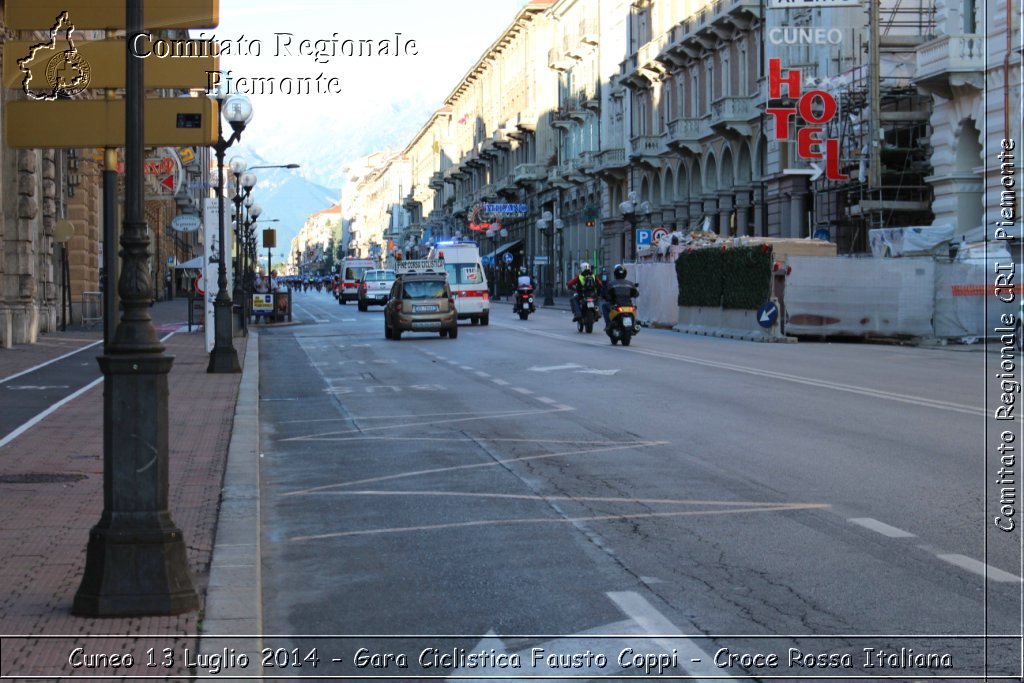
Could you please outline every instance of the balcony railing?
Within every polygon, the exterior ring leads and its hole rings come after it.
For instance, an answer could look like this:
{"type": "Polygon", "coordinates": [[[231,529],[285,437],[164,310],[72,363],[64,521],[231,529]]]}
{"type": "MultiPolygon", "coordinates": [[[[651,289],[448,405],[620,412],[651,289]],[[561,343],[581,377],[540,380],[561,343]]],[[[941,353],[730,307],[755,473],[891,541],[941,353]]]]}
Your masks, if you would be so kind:
{"type": "Polygon", "coordinates": [[[924,80],[935,76],[957,72],[984,71],[984,40],[982,34],[953,34],[939,37],[920,46],[917,50],[917,67],[916,76],[918,80],[924,80]]]}
{"type": "Polygon", "coordinates": [[[540,179],[545,176],[545,172],[539,164],[519,164],[514,168],[513,175],[513,179],[515,183],[526,182],[540,179]]]}
{"type": "Polygon", "coordinates": [[[695,142],[701,139],[710,133],[708,128],[704,119],[690,118],[678,118],[669,122],[668,129],[670,143],[682,143],[695,142]]]}
{"type": "Polygon", "coordinates": [[[612,149],[605,149],[595,155],[594,171],[613,169],[626,167],[628,164],[624,148],[614,148],[612,149]]]}
{"type": "Polygon", "coordinates": [[[745,123],[757,117],[759,113],[751,97],[730,97],[720,98],[712,102],[711,121],[712,126],[722,123],[730,123],[734,122],[745,123]]]}
{"type": "Polygon", "coordinates": [[[656,156],[664,151],[664,136],[641,135],[632,137],[631,139],[634,155],[647,157],[656,156]]]}

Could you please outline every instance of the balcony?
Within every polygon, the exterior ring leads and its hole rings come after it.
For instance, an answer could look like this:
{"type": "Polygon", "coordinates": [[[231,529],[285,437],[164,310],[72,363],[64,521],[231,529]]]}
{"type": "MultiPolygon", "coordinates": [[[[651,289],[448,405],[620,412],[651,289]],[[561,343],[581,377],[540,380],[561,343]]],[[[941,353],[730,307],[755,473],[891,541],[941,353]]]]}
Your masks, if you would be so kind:
{"type": "Polygon", "coordinates": [[[466,174],[459,164],[454,164],[444,171],[444,181],[455,184],[455,181],[466,177],[466,174]]]}
{"type": "Polygon", "coordinates": [[[600,175],[613,176],[618,176],[624,174],[629,165],[624,148],[615,148],[602,150],[594,155],[594,162],[592,168],[593,172],[600,175]]]}
{"type": "Polygon", "coordinates": [[[439,171],[432,174],[429,181],[428,186],[436,190],[440,190],[443,189],[445,174],[439,171]]]}
{"type": "Polygon", "coordinates": [[[712,132],[705,119],[685,118],[678,118],[669,122],[667,145],[699,155],[701,149],[699,141],[705,137],[709,136],[712,132]]]}
{"type": "Polygon", "coordinates": [[[669,33],[667,32],[641,46],[637,52],[631,55],[620,64],[620,81],[629,88],[640,89],[648,88],[655,81],[663,76],[666,72],[665,65],[657,58],[669,40],[669,33]]]}
{"type": "Polygon", "coordinates": [[[574,60],[568,55],[566,51],[558,47],[551,47],[548,52],[548,65],[550,69],[558,71],[566,71],[574,65],[574,60]]]}
{"type": "Polygon", "coordinates": [[[551,113],[551,125],[556,128],[560,128],[567,131],[576,124],[575,118],[570,113],[568,107],[559,109],[551,113]]]}
{"type": "Polygon", "coordinates": [[[495,183],[495,190],[497,194],[502,195],[516,192],[516,188],[513,177],[510,175],[506,175],[495,183]]]}
{"type": "Polygon", "coordinates": [[[599,40],[599,27],[597,18],[594,16],[588,16],[580,20],[579,35],[580,41],[585,44],[598,46],[599,40]]]}
{"type": "Polygon", "coordinates": [[[497,190],[495,184],[486,184],[479,188],[476,194],[479,201],[487,202],[495,200],[497,197],[497,190]]]}
{"type": "Polygon", "coordinates": [[[511,141],[509,136],[504,129],[496,129],[493,134],[493,143],[496,148],[506,150],[511,148],[511,141]]]}
{"type": "Polygon", "coordinates": [[[482,159],[494,159],[497,155],[497,150],[493,138],[487,138],[478,143],[479,154],[482,159]]]}
{"type": "Polygon", "coordinates": [[[981,91],[984,87],[984,77],[985,43],[982,34],[954,34],[942,36],[927,42],[916,49],[917,65],[915,82],[918,87],[947,98],[951,98],[953,87],[967,85],[981,91]]]}
{"type": "Polygon", "coordinates": [[[631,140],[633,150],[630,156],[634,159],[649,163],[661,154],[666,151],[665,142],[665,136],[661,135],[642,135],[632,137],[631,140]]]}
{"type": "Polygon", "coordinates": [[[714,129],[734,132],[743,136],[750,136],[752,132],[751,122],[759,117],[760,112],[755,105],[755,98],[749,97],[723,97],[712,102],[712,109],[709,124],[714,129]]]}
{"type": "Polygon", "coordinates": [[[664,51],[658,59],[679,63],[687,59],[698,57],[702,51],[714,48],[716,41],[728,39],[734,29],[745,30],[750,28],[754,19],[761,15],[761,0],[716,0],[678,24],[669,32],[664,51]]]}
{"type": "Polygon", "coordinates": [[[542,179],[544,177],[546,177],[545,172],[539,164],[518,164],[513,171],[513,182],[518,185],[542,179]]]}
{"type": "Polygon", "coordinates": [[[547,176],[548,183],[556,187],[564,189],[571,188],[574,184],[569,177],[570,170],[569,165],[564,163],[548,169],[547,176]]]}

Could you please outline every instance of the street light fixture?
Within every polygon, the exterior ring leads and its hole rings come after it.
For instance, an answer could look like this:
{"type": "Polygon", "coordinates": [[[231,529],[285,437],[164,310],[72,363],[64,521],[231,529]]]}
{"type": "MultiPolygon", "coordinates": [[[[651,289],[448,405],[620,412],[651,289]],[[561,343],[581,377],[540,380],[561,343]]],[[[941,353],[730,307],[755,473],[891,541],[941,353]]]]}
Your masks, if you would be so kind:
{"type": "Polygon", "coordinates": [[[630,191],[627,196],[627,200],[620,203],[619,208],[630,227],[629,236],[630,252],[628,256],[631,260],[635,260],[636,256],[635,241],[635,229],[640,220],[641,215],[645,222],[649,222],[653,212],[651,204],[647,201],[637,203],[637,195],[635,191],[630,191]]]}
{"type": "Polygon", "coordinates": [[[554,235],[556,231],[560,232],[564,225],[561,219],[555,219],[550,211],[544,211],[541,218],[537,220],[536,224],[538,228],[547,238],[547,264],[545,282],[544,300],[542,305],[547,306],[554,306],[553,292],[554,276],[554,235]]]}
{"type": "MultiPolygon", "coordinates": [[[[224,193],[218,190],[218,234],[220,258],[218,265],[218,289],[214,304],[214,347],[211,352],[207,371],[211,373],[231,373],[240,371],[237,353],[232,344],[231,313],[232,302],[227,290],[224,201],[224,193]]],[[[252,105],[246,97],[238,95],[224,98],[225,92],[221,91],[216,98],[219,112],[232,128],[232,134],[228,139],[224,139],[221,119],[218,115],[218,142],[213,146],[217,158],[218,174],[217,188],[224,188],[224,160],[226,151],[232,144],[240,139],[242,132],[253,116],[252,105]]]]}

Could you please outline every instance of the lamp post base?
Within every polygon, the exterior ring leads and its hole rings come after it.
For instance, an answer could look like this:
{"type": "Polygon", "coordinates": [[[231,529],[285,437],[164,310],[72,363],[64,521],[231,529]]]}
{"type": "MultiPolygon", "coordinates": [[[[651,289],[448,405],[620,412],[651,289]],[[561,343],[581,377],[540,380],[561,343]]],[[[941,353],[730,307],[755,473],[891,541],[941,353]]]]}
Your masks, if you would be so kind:
{"type": "Polygon", "coordinates": [[[241,371],[240,365],[236,351],[232,344],[232,304],[230,300],[224,301],[217,300],[215,304],[215,313],[214,320],[215,328],[214,347],[211,352],[207,373],[237,373],[241,371]]]}
{"type": "Polygon", "coordinates": [[[168,509],[168,377],[174,358],[160,354],[105,355],[98,359],[104,378],[104,509],[100,519],[90,532],[82,581],[74,599],[72,611],[76,615],[101,617],[175,614],[198,609],[198,599],[192,583],[184,540],[168,509]]]}
{"type": "Polygon", "coordinates": [[[72,606],[72,613],[79,616],[104,617],[178,614],[198,609],[198,600],[188,569],[186,549],[181,531],[173,524],[168,513],[144,514],[115,514],[109,520],[105,518],[91,530],[86,553],[86,570],[72,606]]]}

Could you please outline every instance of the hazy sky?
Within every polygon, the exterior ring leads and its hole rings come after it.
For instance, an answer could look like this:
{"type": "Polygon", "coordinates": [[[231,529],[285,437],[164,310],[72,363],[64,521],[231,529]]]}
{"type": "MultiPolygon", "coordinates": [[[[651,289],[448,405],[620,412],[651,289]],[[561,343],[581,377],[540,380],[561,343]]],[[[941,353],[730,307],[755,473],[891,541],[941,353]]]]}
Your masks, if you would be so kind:
{"type": "Polygon", "coordinates": [[[300,131],[308,141],[314,129],[340,130],[337,125],[368,110],[388,111],[388,105],[409,100],[440,104],[466,72],[511,21],[525,0],[447,0],[443,3],[420,0],[295,0],[220,0],[220,27],[204,34],[229,43],[233,52],[252,50],[250,42],[255,39],[260,42],[260,56],[241,57],[234,55],[222,57],[222,69],[231,69],[233,77],[317,77],[322,74],[321,84],[334,77],[342,94],[253,96],[254,118],[244,137],[257,147],[260,137],[280,139],[282,133],[300,131]],[[325,56],[298,55],[300,41],[338,41],[339,52],[345,39],[372,39],[375,53],[381,40],[393,40],[398,32],[400,45],[415,39],[417,56],[325,56]],[[292,33],[289,57],[285,38],[277,33],[292,33]]]}

